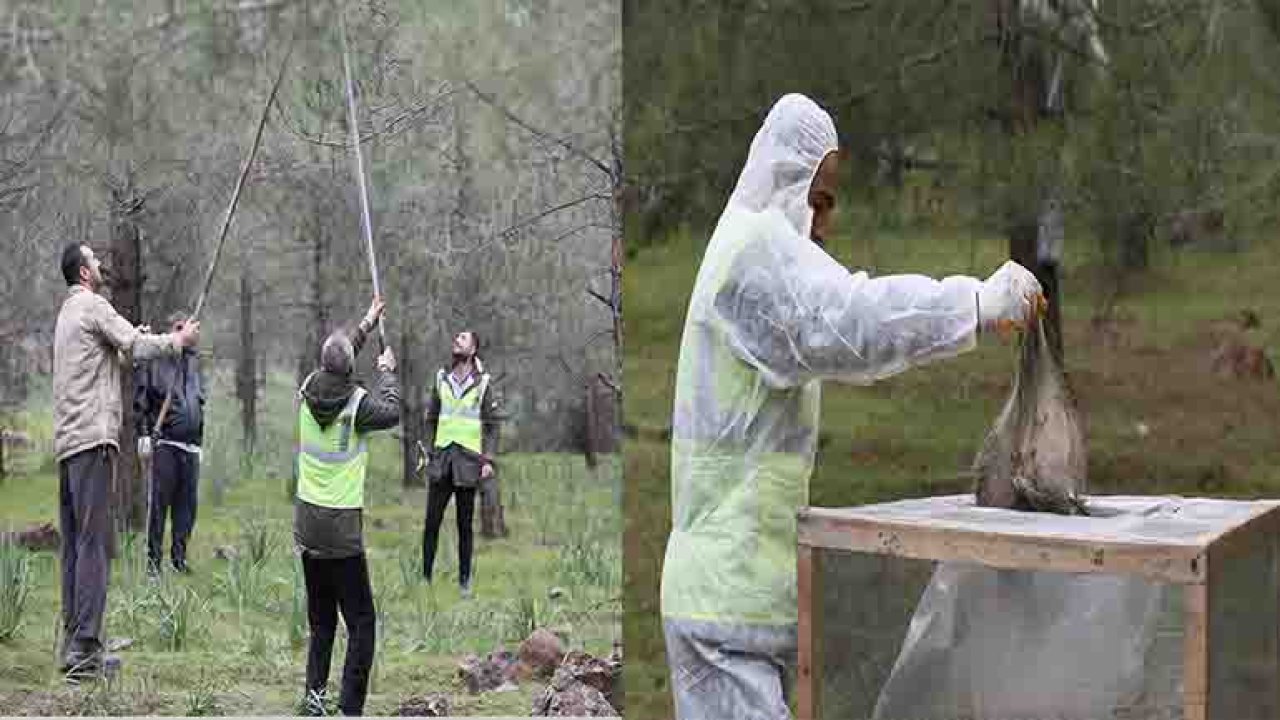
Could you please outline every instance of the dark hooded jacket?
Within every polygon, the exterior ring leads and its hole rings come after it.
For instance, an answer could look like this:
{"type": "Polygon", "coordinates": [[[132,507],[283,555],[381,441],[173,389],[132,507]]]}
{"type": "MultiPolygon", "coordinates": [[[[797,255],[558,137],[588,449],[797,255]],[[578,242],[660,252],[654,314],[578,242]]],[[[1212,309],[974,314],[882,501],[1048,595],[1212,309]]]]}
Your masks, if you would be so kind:
{"type": "Polygon", "coordinates": [[[164,357],[134,364],[134,409],[135,429],[139,437],[152,435],[158,440],[168,440],[198,446],[203,442],[203,411],[206,400],[206,388],[201,376],[198,353],[187,347],[179,357],[164,357]],[[171,399],[161,428],[154,427],[167,395],[171,399]]]}
{"type": "MultiPolygon", "coordinates": [[[[362,513],[361,509],[340,509],[319,507],[295,498],[295,540],[308,556],[317,559],[336,559],[355,556],[363,553],[362,513]]],[[[305,402],[319,425],[326,428],[335,421],[360,383],[350,376],[319,369],[313,374],[300,391],[301,401],[305,402]]],[[[375,383],[358,406],[355,421],[356,431],[361,433],[389,429],[400,423],[400,402],[397,378],[393,372],[375,371],[375,383]]],[[[349,332],[354,354],[358,355],[366,339],[365,334],[357,328],[349,332]]]]}

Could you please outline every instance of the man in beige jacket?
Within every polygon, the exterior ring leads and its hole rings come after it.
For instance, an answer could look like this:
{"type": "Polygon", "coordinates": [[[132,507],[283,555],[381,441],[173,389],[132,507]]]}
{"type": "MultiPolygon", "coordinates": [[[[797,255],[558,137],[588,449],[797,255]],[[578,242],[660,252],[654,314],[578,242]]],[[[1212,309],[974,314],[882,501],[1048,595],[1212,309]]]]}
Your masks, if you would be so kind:
{"type": "Polygon", "coordinates": [[[98,292],[103,283],[100,264],[89,247],[76,243],[64,248],[60,265],[69,290],[57,317],[54,338],[54,448],[60,476],[59,494],[62,555],[61,568],[64,641],[62,671],[73,681],[119,663],[103,654],[102,631],[109,571],[108,551],[110,486],[122,415],[121,381],[130,354],[138,360],[176,354],[198,342],[199,322],[187,323],[179,334],[154,335],[124,319],[98,292]]]}

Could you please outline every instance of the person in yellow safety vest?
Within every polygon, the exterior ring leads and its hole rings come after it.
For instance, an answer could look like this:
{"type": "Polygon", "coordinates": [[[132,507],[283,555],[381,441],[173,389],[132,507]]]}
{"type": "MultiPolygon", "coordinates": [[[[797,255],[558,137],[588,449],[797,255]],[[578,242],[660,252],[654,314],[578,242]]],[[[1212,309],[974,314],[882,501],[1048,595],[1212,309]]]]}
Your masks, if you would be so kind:
{"type": "Polygon", "coordinates": [[[355,359],[385,307],[377,298],[355,329],[335,331],[326,338],[320,350],[320,368],[305,378],[299,390],[297,468],[294,537],[302,557],[310,632],[303,712],[312,715],[326,713],[326,689],[339,612],[347,629],[348,643],[337,707],[344,715],[362,714],[375,650],[376,614],[363,543],[362,516],[369,433],[394,427],[400,423],[400,405],[394,355],[389,347],[376,359],[377,375],[371,392],[353,378],[355,359]]]}
{"type": "Polygon", "coordinates": [[[452,363],[450,369],[441,368],[437,373],[426,412],[426,446],[431,449],[426,465],[428,493],[423,542],[423,576],[431,582],[440,528],[450,497],[456,497],[459,564],[459,582],[463,598],[472,595],[473,519],[477,486],[494,483],[497,436],[496,407],[490,385],[490,377],[479,358],[480,340],[474,331],[463,330],[453,338],[451,349],[452,363]]]}
{"type": "Polygon", "coordinates": [[[673,520],[662,572],[661,609],[678,719],[709,720],[790,717],[787,698],[796,652],[796,514],[806,504],[818,433],[821,380],[867,385],[913,367],[972,350],[980,330],[1024,325],[1038,306],[1039,284],[1026,268],[1007,262],[985,281],[956,275],[940,281],[918,275],[871,277],[848,271],[824,251],[837,194],[837,133],[831,116],[805,95],[788,94],[773,106],[753,141],[744,168],[713,233],[697,275],[683,331],[676,379],[671,458],[673,520]]]}

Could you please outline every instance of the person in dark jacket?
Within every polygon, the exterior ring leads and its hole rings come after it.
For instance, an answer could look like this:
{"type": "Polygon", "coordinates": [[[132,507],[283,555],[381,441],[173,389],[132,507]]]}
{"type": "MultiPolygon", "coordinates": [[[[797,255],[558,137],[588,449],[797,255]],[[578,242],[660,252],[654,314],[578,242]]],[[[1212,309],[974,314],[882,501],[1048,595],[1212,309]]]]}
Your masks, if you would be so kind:
{"type": "Polygon", "coordinates": [[[472,590],[473,519],[477,486],[494,481],[497,440],[497,411],[488,376],[479,358],[480,340],[474,331],[464,330],[452,338],[452,367],[437,371],[426,413],[425,447],[431,448],[426,466],[428,494],[423,545],[424,578],[431,582],[440,527],[451,496],[456,498],[459,563],[459,581],[463,597],[471,597],[472,590]]]}
{"type": "MultiPolygon", "coordinates": [[[[148,568],[151,573],[158,573],[162,565],[163,545],[166,518],[171,517],[171,564],[177,572],[188,573],[187,546],[196,521],[203,426],[203,410],[206,400],[205,386],[200,373],[198,353],[192,348],[185,348],[179,357],[163,357],[134,365],[135,387],[134,406],[139,455],[150,464],[148,496],[147,532],[148,568]]],[[[180,333],[186,321],[185,314],[173,313],[169,318],[170,332],[180,333]]]]}
{"type": "Polygon", "coordinates": [[[368,433],[394,427],[400,422],[400,405],[394,355],[388,347],[377,359],[377,375],[371,391],[352,378],[356,357],[383,310],[383,302],[377,298],[357,328],[332,332],[321,346],[320,368],[308,376],[299,388],[297,473],[294,536],[302,558],[310,631],[307,666],[305,710],[311,715],[323,712],[338,615],[342,615],[349,639],[337,708],[345,715],[362,715],[375,650],[376,614],[363,543],[362,520],[368,433]]]}

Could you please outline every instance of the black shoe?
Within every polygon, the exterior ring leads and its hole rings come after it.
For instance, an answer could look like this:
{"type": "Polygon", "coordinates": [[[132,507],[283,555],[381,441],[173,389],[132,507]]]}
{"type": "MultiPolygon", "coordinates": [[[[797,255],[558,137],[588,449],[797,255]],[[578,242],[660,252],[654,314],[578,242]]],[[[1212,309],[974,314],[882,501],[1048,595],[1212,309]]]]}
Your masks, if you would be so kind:
{"type": "Polygon", "coordinates": [[[471,599],[473,595],[472,583],[470,579],[460,582],[460,594],[463,599],[471,599]]]}
{"type": "Polygon", "coordinates": [[[192,574],[192,571],[184,559],[174,559],[172,564],[176,572],[186,575],[192,574]]]}
{"type": "Polygon", "coordinates": [[[148,559],[146,566],[146,572],[149,577],[154,578],[158,578],[161,573],[161,565],[160,560],[148,559]]]}

